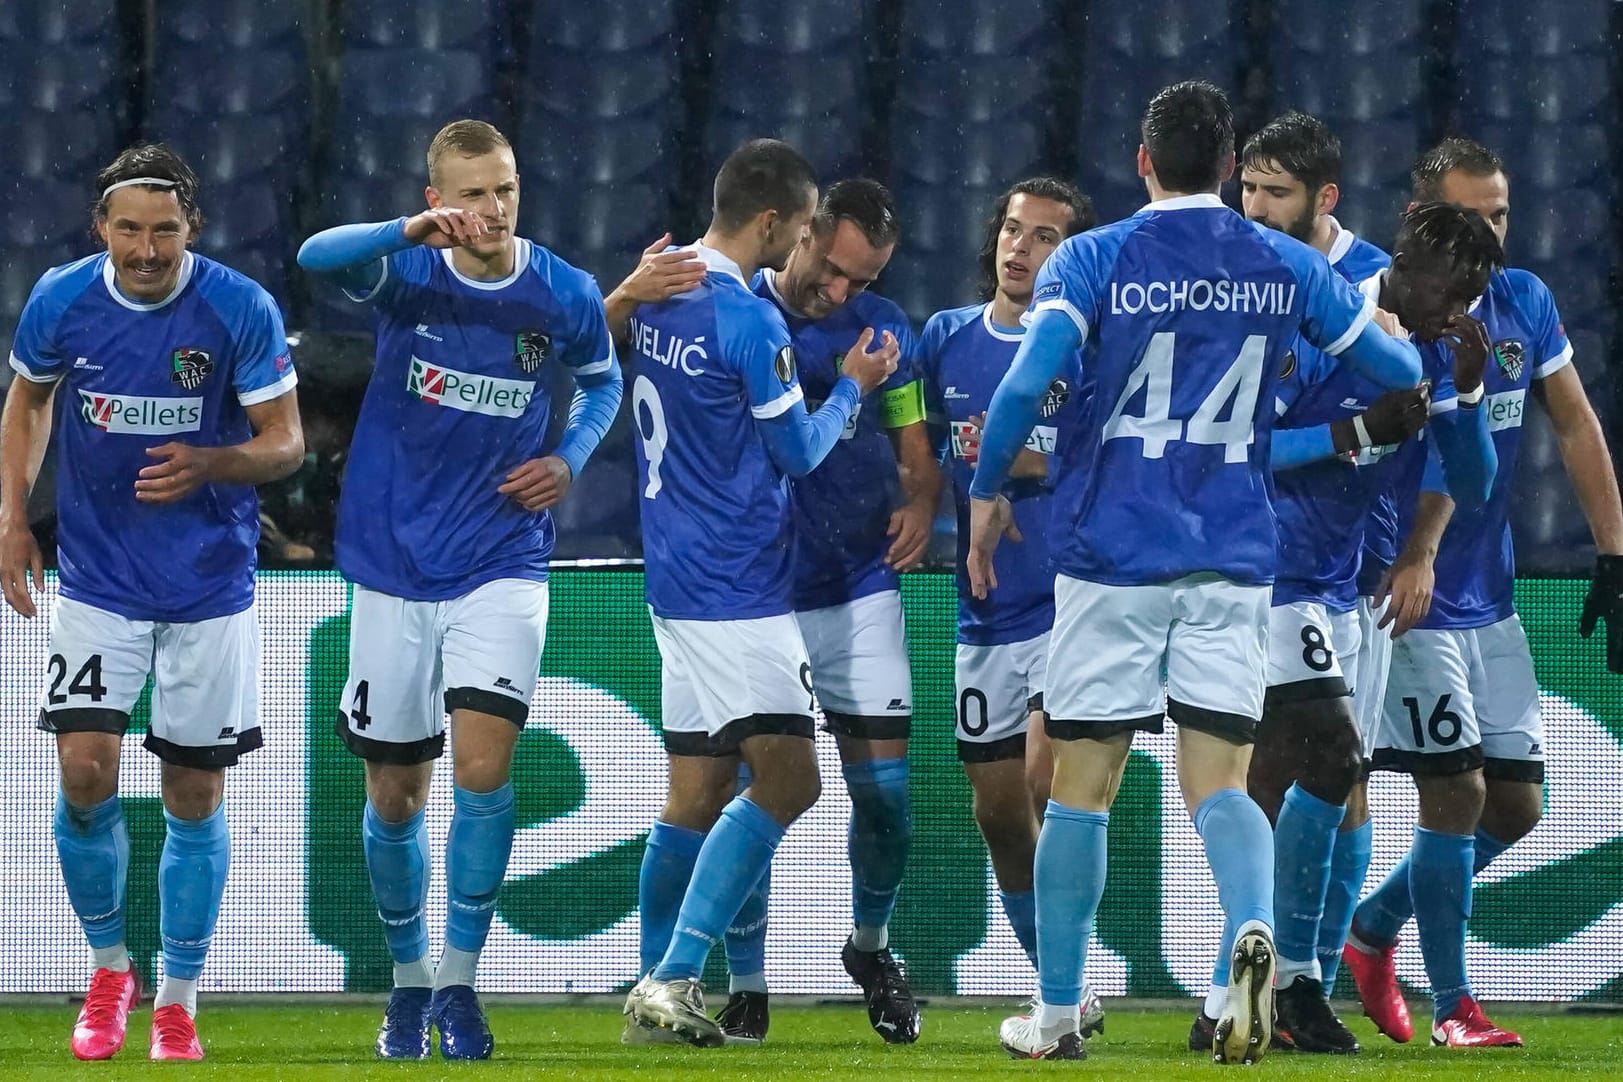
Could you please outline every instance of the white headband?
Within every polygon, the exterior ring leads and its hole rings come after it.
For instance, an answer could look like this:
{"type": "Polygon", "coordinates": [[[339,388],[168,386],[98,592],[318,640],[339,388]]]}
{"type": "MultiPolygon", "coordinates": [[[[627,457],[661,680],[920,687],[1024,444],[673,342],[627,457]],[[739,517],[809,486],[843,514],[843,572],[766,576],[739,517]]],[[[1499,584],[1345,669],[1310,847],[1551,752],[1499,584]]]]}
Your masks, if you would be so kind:
{"type": "Polygon", "coordinates": [[[139,177],[122,181],[109,185],[102,193],[103,201],[113,192],[120,189],[133,186],[156,186],[166,188],[176,187],[177,182],[173,180],[148,177],[139,177]]]}

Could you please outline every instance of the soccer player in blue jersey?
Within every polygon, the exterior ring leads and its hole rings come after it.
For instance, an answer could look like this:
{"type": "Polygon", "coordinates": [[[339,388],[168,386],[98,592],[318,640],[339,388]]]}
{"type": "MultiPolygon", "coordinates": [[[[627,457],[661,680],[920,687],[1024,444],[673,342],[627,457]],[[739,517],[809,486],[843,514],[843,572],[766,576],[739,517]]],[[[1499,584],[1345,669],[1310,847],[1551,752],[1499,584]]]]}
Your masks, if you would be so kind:
{"type": "MultiPolygon", "coordinates": [[[[911,837],[908,750],[912,686],[897,573],[920,562],[943,483],[924,424],[923,398],[912,329],[900,307],[869,290],[892,256],[900,230],[890,191],[873,179],[839,180],[824,192],[811,222],[780,272],[766,266],[755,275],[751,289],[778,309],[789,327],[802,384],[812,409],[825,400],[840,376],[844,356],[864,332],[892,334],[900,347],[897,371],[857,410],[819,468],[792,481],[795,614],[815,677],[818,701],[838,744],[852,809],[848,850],[853,880],[853,931],[842,951],[842,963],[862,990],[872,1027],[890,1044],[916,1041],[921,1020],[903,968],[889,950],[888,926],[907,861],[911,837]]],[[[728,1037],[738,1042],[764,1039],[768,1023],[764,966],[770,877],[765,875],[729,928],[726,945],[732,980],[729,1000],[719,1019],[728,1037]]]]}
{"type": "Polygon", "coordinates": [[[1385,388],[1414,387],[1421,373],[1415,348],[1371,323],[1375,308],[1308,246],[1233,213],[1215,194],[1234,166],[1232,115],[1221,90],[1192,81],[1162,89],[1145,110],[1137,165],[1153,201],[1132,218],[1069,238],[1039,274],[1030,327],[991,404],[971,494],[971,543],[967,567],[975,597],[998,587],[993,555],[1011,515],[1000,488],[1040,415],[1043,396],[1083,347],[1082,379],[1092,385],[1078,417],[1076,438],[1065,441],[1052,526],[1056,611],[1044,697],[1056,771],[1035,858],[1040,996],[1031,1015],[1006,1019],[1000,1035],[1005,1048],[1021,1058],[1080,1058],[1079,1005],[1085,949],[1104,884],[1108,814],[1136,729],[1160,730],[1164,715],[1179,723],[1180,781],[1236,935],[1229,992],[1213,1040],[1218,1062],[1254,1062],[1268,1048],[1273,999],[1273,844],[1267,818],[1244,791],[1246,766],[1262,700],[1269,589],[1278,553],[1267,475],[1273,393],[1285,354],[1296,332],[1385,388]]]}
{"type": "MultiPolygon", "coordinates": [[[[943,427],[958,521],[957,575],[959,600],[955,665],[957,749],[973,792],[973,812],[988,851],[1004,911],[1017,940],[1035,968],[1037,961],[1033,865],[1042,808],[1046,803],[1052,771],[1042,730],[1042,697],[1054,608],[1048,537],[1052,490],[1049,470],[1064,430],[1071,426],[1082,391],[1073,378],[1061,375],[1048,390],[1038,423],[1004,485],[1022,539],[995,554],[1000,588],[984,601],[972,595],[966,567],[969,538],[969,488],[978,459],[983,416],[1025,333],[1021,317],[1029,306],[1039,271],[1062,240],[1098,223],[1090,200],[1073,186],[1054,177],[1033,177],[1015,183],[995,205],[979,255],[982,302],[938,312],[926,324],[920,345],[929,410],[943,427]]],[[[1081,1008],[1081,1032],[1084,1037],[1102,1028],[1103,1010],[1089,989],[1081,1008]]]]}
{"type": "MultiPolygon", "coordinates": [[[[1623,672],[1623,512],[1604,436],[1572,364],[1572,352],[1550,291],[1536,276],[1513,268],[1495,274],[1470,311],[1485,331],[1479,347],[1487,354],[1481,404],[1500,464],[1488,500],[1482,506],[1455,505],[1429,469],[1421,493],[1399,505],[1408,540],[1389,574],[1395,601],[1404,598],[1396,626],[1412,629],[1396,642],[1375,765],[1412,774],[1420,795],[1419,821],[1410,853],[1358,908],[1344,956],[1368,1013],[1386,1035],[1403,1042],[1412,1036],[1412,1024],[1393,971],[1392,956],[1401,927],[1413,913],[1433,997],[1432,1043],[1452,1047],[1520,1045],[1520,1037],[1489,1022],[1472,997],[1463,959],[1472,877],[1535,827],[1542,813],[1543,739],[1538,690],[1529,647],[1513,606],[1514,567],[1508,518],[1512,481],[1528,392],[1543,402],[1598,549],[1597,568],[1580,622],[1586,636],[1600,618],[1608,624],[1607,667],[1623,672]]],[[[1480,144],[1453,137],[1422,156],[1413,173],[1415,199],[1444,199],[1476,211],[1502,239],[1509,221],[1508,181],[1501,160],[1480,144]]]]}
{"type": "Polygon", "coordinates": [[[159,757],[166,834],[157,872],[163,966],[152,1023],[151,1059],[202,1059],[195,1027],[198,982],[217,921],[231,845],[222,801],[225,770],[261,744],[257,692],[259,638],[253,603],[258,517],[254,485],[285,477],[303,460],[303,441],[284,326],[274,301],[251,280],[188,249],[202,227],[197,177],[182,159],[161,144],[124,150],[96,179],[94,226],[107,251],[48,271],[36,285],[20,317],[10,360],[16,374],[0,422],[0,586],[8,603],[23,616],[36,615],[27,582],[43,590],[42,560],[24,509],[54,425],[58,438],[59,587],[38,726],[55,734],[62,782],[53,824],[67,894],[91,947],[95,968],[70,1044],[77,1059],[107,1059],[120,1049],[141,982],[127,951],[124,910],[129,840],[117,789],[122,738],[149,675],[155,682],[146,748],[159,757]]]}
{"type": "Polygon", "coordinates": [[[699,978],[704,960],[766,871],[786,828],[815,802],[821,788],[813,745],[813,673],[793,610],[793,534],[788,477],[804,477],[825,458],[851,421],[863,396],[881,386],[897,368],[896,337],[864,330],[848,350],[822,408],[808,414],[793,340],[780,309],[750,291],[748,283],[761,266],[781,270],[817,208],[812,169],[794,149],[776,140],[754,140],[733,151],[716,176],[711,226],[692,250],[709,269],[698,289],[637,310],[628,327],[636,365],[632,396],[639,441],[642,520],[649,606],[662,659],[662,717],[670,771],[670,794],[649,839],[641,880],[643,955],[658,960],[627,996],[628,1041],[642,1028],[708,1047],[725,1042],[723,1030],[706,1015],[699,978]],[[751,772],[748,787],[735,795],[741,759],[751,772]]]}
{"type": "Polygon", "coordinates": [[[376,1047],[380,1057],[426,1058],[435,1027],[446,1059],[488,1059],[494,1044],[473,986],[511,849],[516,824],[510,763],[530,707],[544,642],[554,525],[549,510],[565,497],[619,408],[621,383],[600,294],[593,279],[538,244],[513,235],[520,190],[513,151],[499,131],[482,121],[460,120],[444,126],[428,149],[427,211],[386,222],[336,227],[310,238],[298,254],[301,266],[330,278],[377,313],[376,365],[358,421],[338,513],[336,563],[355,586],[348,676],[336,726],[347,746],[365,761],[367,800],[362,829],[366,860],[394,966],[394,986],[376,1047]],[[445,852],[448,907],[445,947],[436,966],[430,964],[425,905],[430,870],[424,809],[435,761],[444,750],[447,713],[452,733],[454,811],[445,852]],[[553,364],[567,368],[576,385],[567,426],[555,448],[545,449],[551,408],[547,370],[553,364]]]}

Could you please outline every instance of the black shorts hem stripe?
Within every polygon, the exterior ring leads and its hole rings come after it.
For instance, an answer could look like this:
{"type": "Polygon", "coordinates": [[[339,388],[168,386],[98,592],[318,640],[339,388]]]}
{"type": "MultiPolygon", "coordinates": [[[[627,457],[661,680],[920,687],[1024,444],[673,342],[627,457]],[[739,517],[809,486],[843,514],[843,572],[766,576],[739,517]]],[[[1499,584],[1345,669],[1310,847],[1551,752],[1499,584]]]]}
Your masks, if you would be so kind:
{"type": "Polygon", "coordinates": [[[144,737],[143,746],[165,763],[201,770],[218,770],[235,766],[241,756],[260,748],[263,743],[262,730],[257,726],[237,735],[235,744],[200,747],[177,744],[149,733],[144,737]]]}
{"type": "Polygon", "coordinates": [[[1208,734],[1238,746],[1255,744],[1258,719],[1239,714],[1195,706],[1169,699],[1167,713],[1168,717],[1179,726],[1208,734]]]}
{"type": "Polygon", "coordinates": [[[444,693],[444,706],[447,714],[463,709],[497,717],[523,728],[528,720],[530,704],[507,695],[478,688],[462,687],[449,689],[444,693]]]}
{"type": "Polygon", "coordinates": [[[445,739],[443,732],[432,737],[414,741],[400,742],[376,740],[356,732],[349,726],[349,717],[340,711],[337,716],[335,729],[340,738],[350,752],[367,762],[389,765],[415,765],[435,760],[443,754],[445,739]]]}
{"type": "Polygon", "coordinates": [[[121,735],[127,731],[131,719],[128,713],[107,708],[70,708],[51,711],[40,710],[35,727],[42,731],[56,733],[99,732],[121,735]]]}
{"type": "Polygon", "coordinates": [[[1440,777],[1459,775],[1483,768],[1484,758],[1481,745],[1439,753],[1427,753],[1394,748],[1377,748],[1372,761],[1372,770],[1382,770],[1420,776],[1440,777]]]}
{"type": "Polygon", "coordinates": [[[1265,690],[1264,709],[1280,705],[1290,705],[1305,702],[1329,700],[1351,696],[1351,690],[1342,676],[1312,678],[1269,687],[1265,690]]]}
{"type": "Polygon", "coordinates": [[[1158,733],[1163,732],[1164,714],[1156,714],[1123,721],[1110,721],[1079,719],[1061,719],[1048,716],[1045,721],[1045,733],[1053,740],[1073,741],[1083,739],[1106,740],[1126,732],[1141,732],[1158,733]]]}
{"type": "Polygon", "coordinates": [[[828,731],[851,738],[873,740],[908,739],[911,733],[912,715],[854,715],[824,709],[828,731]]]}
{"type": "Polygon", "coordinates": [[[1542,784],[1545,778],[1545,766],[1543,760],[1531,760],[1485,757],[1483,763],[1484,777],[1489,780],[1542,784]]]}
{"type": "Polygon", "coordinates": [[[788,714],[755,714],[731,721],[714,735],[688,731],[664,731],[661,736],[669,754],[712,758],[737,755],[743,741],[755,736],[772,735],[785,735],[815,740],[815,721],[810,715],[788,714]]]}
{"type": "Polygon", "coordinates": [[[1039,691],[1029,696],[1026,706],[1028,714],[1034,712],[1042,712],[1044,709],[1044,703],[1043,692],[1039,691]]]}
{"type": "Polygon", "coordinates": [[[988,763],[1015,760],[1023,760],[1026,752],[1026,734],[1023,732],[991,741],[977,742],[969,741],[959,738],[957,742],[958,759],[963,763],[988,763]]]}

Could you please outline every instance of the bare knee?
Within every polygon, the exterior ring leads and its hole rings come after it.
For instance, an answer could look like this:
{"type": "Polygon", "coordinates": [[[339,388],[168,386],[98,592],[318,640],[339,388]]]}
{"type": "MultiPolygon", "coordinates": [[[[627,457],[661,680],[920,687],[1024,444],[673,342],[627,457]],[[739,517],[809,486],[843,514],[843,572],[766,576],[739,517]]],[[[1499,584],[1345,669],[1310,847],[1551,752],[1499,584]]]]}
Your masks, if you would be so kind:
{"type": "Polygon", "coordinates": [[[1541,820],[1543,808],[1543,789],[1541,783],[1489,779],[1486,783],[1486,794],[1480,822],[1481,830],[1506,846],[1513,844],[1531,832],[1541,820]]]}
{"type": "Polygon", "coordinates": [[[461,708],[451,714],[451,735],[454,784],[461,789],[477,792],[491,792],[506,784],[510,780],[513,757],[522,728],[507,719],[461,708]]]}
{"type": "Polygon", "coordinates": [[[162,769],[161,787],[164,807],[172,815],[179,819],[197,821],[209,817],[218,808],[223,797],[224,769],[200,769],[165,763],[162,769]]]}
{"type": "Polygon", "coordinates": [[[716,757],[669,755],[668,760],[669,784],[666,801],[659,819],[668,824],[707,833],[718,819],[722,810],[735,795],[738,783],[738,759],[732,756],[716,757]]]}
{"type": "Polygon", "coordinates": [[[62,791],[70,804],[79,807],[88,807],[102,803],[116,794],[119,769],[120,739],[117,735],[104,733],[74,733],[59,735],[57,743],[62,791]]]}
{"type": "Polygon", "coordinates": [[[1425,829],[1456,835],[1473,834],[1478,827],[1483,811],[1486,789],[1482,772],[1479,768],[1462,773],[1440,777],[1420,776],[1415,779],[1419,797],[1419,825],[1425,829]]]}
{"type": "Polygon", "coordinates": [[[410,764],[388,764],[367,762],[366,767],[366,782],[367,798],[378,817],[389,823],[402,823],[414,818],[426,805],[434,763],[410,764]]]}
{"type": "Polygon", "coordinates": [[[821,795],[821,783],[813,742],[803,737],[773,734],[746,738],[741,753],[751,769],[752,781],[746,795],[785,828],[812,807],[821,795]]]}

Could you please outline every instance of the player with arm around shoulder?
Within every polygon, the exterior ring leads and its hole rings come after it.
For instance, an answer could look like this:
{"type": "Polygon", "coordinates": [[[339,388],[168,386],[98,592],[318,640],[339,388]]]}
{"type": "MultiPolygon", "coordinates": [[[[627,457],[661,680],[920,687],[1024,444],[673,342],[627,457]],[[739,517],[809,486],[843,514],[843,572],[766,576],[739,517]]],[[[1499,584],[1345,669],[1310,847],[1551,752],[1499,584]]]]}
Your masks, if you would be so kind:
{"type": "Polygon", "coordinates": [[[1181,83],[1160,91],[1145,111],[1138,167],[1153,201],[1130,219],[1072,237],[1060,246],[1039,277],[1031,326],[991,405],[971,495],[971,546],[966,565],[977,598],[997,587],[993,556],[1009,515],[998,489],[1037,419],[1042,395],[1085,342],[1083,377],[1093,380],[1075,440],[1068,442],[1055,502],[1056,611],[1045,698],[1056,771],[1036,855],[1040,998],[1033,1015],[1007,1019],[1000,1035],[1005,1048],[1022,1057],[1080,1057],[1079,1004],[1085,947],[1104,882],[1108,814],[1135,729],[1159,730],[1164,714],[1179,722],[1180,782],[1237,935],[1230,988],[1213,1040],[1220,1062],[1253,1062],[1269,1045],[1273,999],[1273,846],[1267,818],[1244,791],[1245,768],[1261,707],[1269,587],[1278,553],[1266,478],[1273,394],[1284,351],[1297,332],[1386,388],[1413,387],[1421,374],[1415,349],[1371,324],[1375,309],[1308,247],[1233,214],[1215,194],[1234,164],[1232,116],[1222,93],[1207,83],[1181,83]]]}
{"type": "Polygon", "coordinates": [[[280,312],[255,282],[189,249],[202,226],[197,177],[180,157],[160,144],[127,149],[97,176],[93,225],[106,251],[50,271],[41,278],[21,315],[10,360],[16,372],[0,423],[0,582],[9,605],[24,616],[36,615],[28,585],[43,589],[42,557],[26,522],[25,501],[55,424],[60,460],[58,479],[60,593],[53,615],[49,668],[37,725],[55,735],[62,782],[53,825],[67,892],[97,966],[70,1042],[77,1059],[108,1059],[120,1049],[141,983],[126,949],[124,909],[128,835],[117,791],[122,736],[149,674],[155,682],[146,748],[159,757],[166,835],[157,873],[164,972],[152,1020],[151,1059],[202,1059],[196,1031],[197,986],[219,914],[231,849],[223,800],[225,770],[261,744],[257,694],[259,639],[253,602],[258,519],[254,485],[288,476],[304,457],[293,372],[280,312]]]}
{"type": "Polygon", "coordinates": [[[376,363],[356,429],[338,515],[336,554],[339,568],[355,585],[348,678],[335,724],[347,747],[365,761],[367,800],[362,844],[394,966],[394,987],[376,1047],[385,1058],[426,1058],[435,1027],[446,1059],[488,1059],[494,1043],[473,985],[510,854],[515,826],[511,760],[529,711],[544,643],[554,526],[549,510],[567,494],[619,408],[621,380],[596,282],[540,245],[514,234],[520,185],[509,141],[487,123],[462,119],[444,126],[428,149],[427,211],[384,223],[341,226],[311,237],[299,252],[300,265],[330,279],[377,312],[376,363]],[[454,811],[445,856],[449,904],[445,946],[437,966],[430,963],[425,901],[428,868],[425,805],[435,761],[444,750],[447,714],[452,734],[454,811]],[[552,407],[546,368],[566,367],[577,388],[558,447],[543,449],[552,407]]]}
{"type": "MultiPolygon", "coordinates": [[[[1043,725],[1043,693],[1053,612],[1053,574],[1048,566],[1053,464],[1084,391],[1075,375],[1061,376],[1049,387],[1037,426],[1017,459],[1003,493],[1010,499],[1020,541],[1000,547],[996,555],[999,589],[984,600],[973,597],[965,566],[969,542],[969,488],[978,459],[984,414],[1023,337],[1022,316],[1029,306],[1039,272],[1060,241],[1098,223],[1090,200],[1070,184],[1052,177],[1031,177],[1010,186],[993,209],[979,255],[983,301],[934,314],[925,326],[922,353],[929,410],[944,428],[944,454],[953,484],[958,526],[958,608],[955,663],[956,746],[973,794],[973,814],[988,850],[1005,914],[1023,951],[1036,968],[1036,916],[1031,874],[1041,817],[1053,772],[1043,725]]],[[[1104,1010],[1089,988],[1082,1000],[1081,1036],[1101,1030],[1104,1010]]]]}

